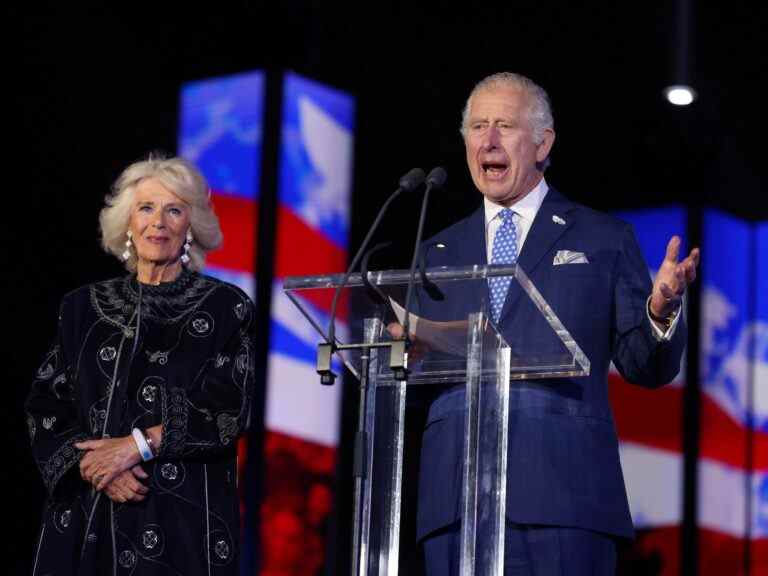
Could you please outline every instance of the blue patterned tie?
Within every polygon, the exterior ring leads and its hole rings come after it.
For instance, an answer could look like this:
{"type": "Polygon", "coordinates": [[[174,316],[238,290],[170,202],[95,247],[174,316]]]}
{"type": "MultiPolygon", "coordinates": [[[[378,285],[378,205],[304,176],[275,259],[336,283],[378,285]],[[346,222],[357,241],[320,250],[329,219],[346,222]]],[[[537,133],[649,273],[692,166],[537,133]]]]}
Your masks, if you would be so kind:
{"type": "MultiPolygon", "coordinates": [[[[511,209],[505,208],[499,213],[502,223],[496,232],[493,245],[491,264],[499,264],[510,265],[516,263],[518,249],[516,228],[513,221],[514,213],[511,209]]],[[[512,277],[495,277],[489,279],[491,316],[494,322],[498,322],[512,277]]]]}

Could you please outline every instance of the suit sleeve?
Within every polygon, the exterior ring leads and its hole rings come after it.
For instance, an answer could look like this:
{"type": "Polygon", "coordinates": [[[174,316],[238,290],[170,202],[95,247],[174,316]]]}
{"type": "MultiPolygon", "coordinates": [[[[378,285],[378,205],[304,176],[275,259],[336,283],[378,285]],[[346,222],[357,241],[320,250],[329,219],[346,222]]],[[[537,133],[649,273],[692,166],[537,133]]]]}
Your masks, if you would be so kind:
{"type": "Polygon", "coordinates": [[[614,364],[625,379],[629,382],[647,387],[658,387],[671,381],[678,373],[686,338],[686,328],[683,317],[669,341],[660,341],[654,336],[652,327],[646,311],[647,299],[652,290],[650,275],[631,227],[627,225],[623,229],[622,245],[617,264],[617,279],[614,289],[614,321],[615,325],[612,342],[612,357],[614,364]]]}
{"type": "Polygon", "coordinates": [[[163,434],[159,458],[183,458],[203,456],[231,449],[235,439],[249,427],[254,384],[254,354],[253,345],[254,317],[253,305],[248,297],[239,292],[239,302],[226,309],[225,314],[235,314],[223,334],[221,347],[215,354],[205,360],[197,374],[190,383],[176,382],[161,393],[163,434]]]}
{"type": "Polygon", "coordinates": [[[88,438],[86,431],[81,428],[76,405],[72,358],[69,348],[71,337],[71,314],[65,297],[60,308],[57,335],[36,374],[26,400],[25,407],[33,457],[40,471],[43,482],[50,496],[54,496],[66,476],[73,483],[81,480],[76,473],[68,474],[79,462],[82,452],[72,445],[88,438]]]}

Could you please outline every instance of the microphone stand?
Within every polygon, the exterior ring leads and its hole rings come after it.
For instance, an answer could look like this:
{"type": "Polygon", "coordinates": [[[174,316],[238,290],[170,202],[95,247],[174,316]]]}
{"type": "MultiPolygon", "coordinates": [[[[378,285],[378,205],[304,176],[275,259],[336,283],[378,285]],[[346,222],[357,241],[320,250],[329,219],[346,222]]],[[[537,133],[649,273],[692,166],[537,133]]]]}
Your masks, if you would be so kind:
{"type": "Polygon", "coordinates": [[[335,334],[335,318],[341,292],[366,249],[391,203],[404,191],[410,192],[418,188],[424,181],[424,171],[418,168],[414,168],[401,178],[398,187],[383,205],[335,292],[332,303],[326,342],[318,344],[317,369],[322,385],[332,385],[336,377],[332,370],[331,364],[332,356],[335,351],[350,349],[358,349],[362,350],[359,388],[358,420],[354,443],[353,472],[354,485],[353,494],[353,506],[351,574],[357,576],[360,572],[360,545],[362,521],[362,506],[363,484],[365,480],[367,463],[365,448],[367,439],[365,430],[366,410],[366,402],[371,349],[388,347],[392,346],[393,342],[365,342],[361,344],[337,344],[335,334]]]}
{"type": "Polygon", "coordinates": [[[341,292],[366,249],[391,203],[404,191],[410,192],[418,188],[424,180],[424,172],[419,168],[414,168],[401,178],[398,187],[383,204],[373,223],[335,292],[332,302],[326,342],[318,345],[317,371],[321,378],[321,385],[332,385],[336,377],[331,368],[331,360],[333,352],[345,349],[358,348],[358,345],[337,345],[335,335],[335,319],[339,300],[341,292]]]}
{"type": "Polygon", "coordinates": [[[395,342],[400,343],[397,347],[393,345],[390,360],[391,366],[397,361],[402,365],[402,369],[394,374],[396,379],[406,381],[408,372],[406,351],[410,340],[409,334],[410,322],[410,305],[414,285],[416,268],[419,260],[420,249],[430,190],[442,188],[447,178],[447,172],[441,167],[436,167],[429,174],[426,180],[426,187],[423,199],[410,270],[404,309],[405,316],[403,324],[404,339],[395,342]],[[394,358],[395,354],[401,355],[399,358],[394,358]]]}

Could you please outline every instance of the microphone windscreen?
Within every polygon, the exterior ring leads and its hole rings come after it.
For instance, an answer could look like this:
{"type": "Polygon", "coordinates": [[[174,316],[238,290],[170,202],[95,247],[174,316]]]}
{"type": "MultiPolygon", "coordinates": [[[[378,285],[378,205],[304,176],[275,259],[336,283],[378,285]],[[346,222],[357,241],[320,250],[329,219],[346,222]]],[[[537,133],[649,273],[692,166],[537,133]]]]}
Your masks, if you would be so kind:
{"type": "Polygon", "coordinates": [[[429,174],[426,179],[427,185],[435,189],[439,189],[443,187],[447,179],[447,173],[445,169],[441,167],[435,167],[429,174]]]}
{"type": "Polygon", "coordinates": [[[420,168],[414,168],[400,178],[399,183],[400,188],[407,192],[411,192],[420,186],[425,181],[425,172],[420,168]]]}

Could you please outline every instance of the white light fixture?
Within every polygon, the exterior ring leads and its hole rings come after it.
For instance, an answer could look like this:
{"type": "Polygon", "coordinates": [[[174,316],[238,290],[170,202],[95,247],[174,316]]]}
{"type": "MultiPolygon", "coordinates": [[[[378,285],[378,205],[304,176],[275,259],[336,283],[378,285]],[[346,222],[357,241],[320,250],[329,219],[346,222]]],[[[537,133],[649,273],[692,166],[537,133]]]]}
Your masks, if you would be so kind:
{"type": "Polygon", "coordinates": [[[696,93],[690,86],[682,85],[674,85],[664,89],[664,94],[667,100],[672,104],[678,106],[686,106],[691,104],[696,98],[696,93]]]}

